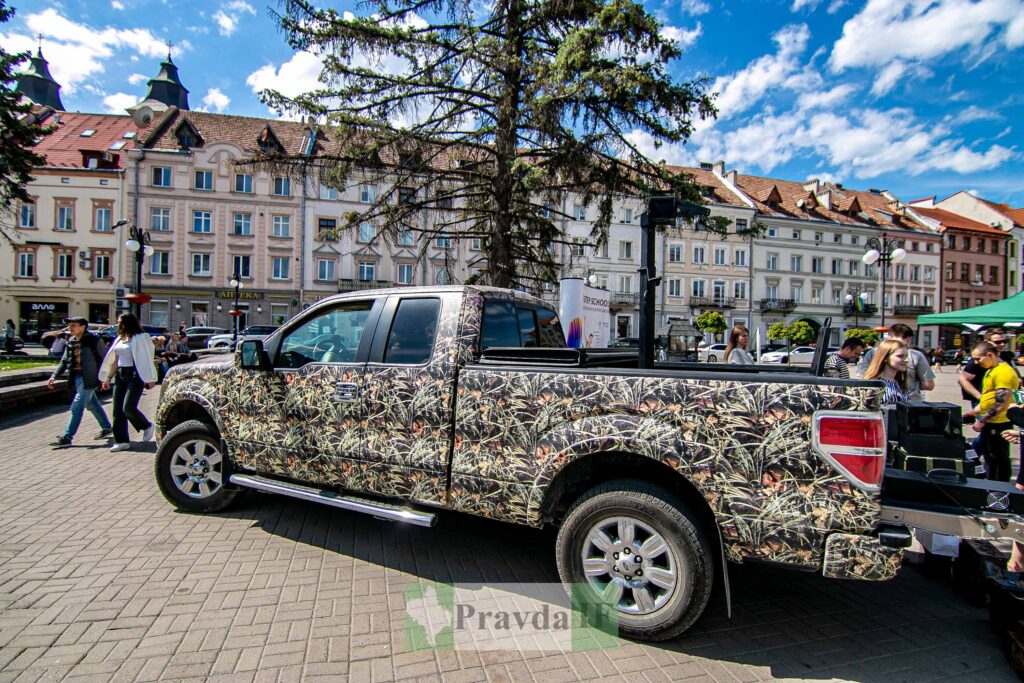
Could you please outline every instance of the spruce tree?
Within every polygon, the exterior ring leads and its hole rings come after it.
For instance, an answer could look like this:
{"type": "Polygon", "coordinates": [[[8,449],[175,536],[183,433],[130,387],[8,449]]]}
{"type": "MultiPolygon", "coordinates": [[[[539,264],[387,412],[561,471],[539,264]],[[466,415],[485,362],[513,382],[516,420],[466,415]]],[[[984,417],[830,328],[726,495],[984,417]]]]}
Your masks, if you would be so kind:
{"type": "MultiPolygon", "coordinates": [[[[324,62],[320,89],[293,98],[267,90],[262,100],[279,111],[312,116],[329,124],[323,131],[335,144],[324,144],[317,162],[330,171],[326,180],[339,186],[370,173],[384,189],[364,211],[347,216],[347,225],[370,220],[392,237],[408,229],[459,240],[479,239],[485,260],[480,262],[484,282],[510,288],[556,277],[551,245],[565,240],[555,222],[572,215],[559,201],[570,192],[597,209],[591,241],[595,247],[605,241],[615,197],[669,192],[684,200],[701,201],[691,178],[672,173],[648,158],[630,141],[635,130],[661,144],[683,142],[691,135],[694,119],[715,116],[705,78],[675,83],[666,66],[681,56],[679,45],[663,36],[659,22],[639,3],[628,0],[497,0],[489,7],[470,0],[370,0],[359,5],[368,12],[360,16],[320,8],[305,0],[287,0],[277,18],[291,47],[318,55],[324,62]]],[[[728,221],[709,220],[704,228],[723,232],[728,221]]],[[[262,161],[302,162],[297,158],[267,159],[262,161]]]]}
{"type": "MultiPolygon", "coordinates": [[[[30,200],[26,187],[30,180],[33,167],[45,163],[44,157],[31,150],[37,139],[52,131],[40,125],[32,112],[30,102],[22,101],[20,94],[14,90],[16,79],[15,68],[29,57],[26,53],[11,54],[0,48],[0,235],[9,240],[14,237],[13,218],[18,200],[25,202],[30,200]]],[[[8,22],[14,15],[14,8],[8,8],[5,0],[0,0],[0,24],[8,22]]]]}

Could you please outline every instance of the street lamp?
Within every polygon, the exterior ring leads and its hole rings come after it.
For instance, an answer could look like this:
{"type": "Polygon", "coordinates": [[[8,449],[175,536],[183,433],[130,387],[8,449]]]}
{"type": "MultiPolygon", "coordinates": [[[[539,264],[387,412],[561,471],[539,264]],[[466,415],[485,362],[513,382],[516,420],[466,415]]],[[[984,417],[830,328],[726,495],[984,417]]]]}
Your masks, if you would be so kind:
{"type": "MultiPolygon", "coordinates": [[[[141,229],[132,224],[129,229],[129,238],[125,243],[125,248],[134,254],[135,266],[133,289],[133,293],[126,298],[133,303],[136,317],[141,318],[141,306],[152,298],[141,292],[143,265],[145,258],[153,254],[154,250],[150,243],[150,232],[141,229]]],[[[114,229],[130,224],[126,218],[115,223],[114,229]]]]}
{"type": "Polygon", "coordinates": [[[863,309],[863,305],[867,303],[869,296],[868,292],[863,292],[855,293],[855,290],[850,290],[845,297],[846,302],[851,306],[855,316],[855,328],[859,328],[859,314],[863,309]]]}
{"type": "Polygon", "coordinates": [[[906,241],[902,238],[889,238],[886,233],[882,233],[881,239],[873,237],[869,238],[866,244],[868,250],[862,257],[862,262],[869,266],[881,262],[881,326],[885,327],[886,266],[891,263],[899,263],[906,258],[908,252],[903,248],[906,241]]]}
{"type": "Polygon", "coordinates": [[[228,313],[234,317],[233,332],[234,330],[232,349],[237,348],[237,342],[239,331],[239,325],[241,313],[239,306],[240,291],[242,287],[241,277],[236,270],[229,284],[234,290],[234,308],[228,313]]]}

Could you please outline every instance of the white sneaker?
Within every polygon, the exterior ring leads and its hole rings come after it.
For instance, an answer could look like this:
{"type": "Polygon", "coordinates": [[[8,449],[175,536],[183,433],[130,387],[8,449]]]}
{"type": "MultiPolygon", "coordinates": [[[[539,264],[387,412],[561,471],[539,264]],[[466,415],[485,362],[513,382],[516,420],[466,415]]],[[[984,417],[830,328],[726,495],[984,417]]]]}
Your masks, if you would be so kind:
{"type": "Polygon", "coordinates": [[[110,449],[111,452],[115,452],[124,451],[130,450],[132,444],[128,443],[115,443],[110,449]]]}
{"type": "Polygon", "coordinates": [[[155,427],[152,423],[151,425],[144,430],[142,440],[145,442],[149,442],[154,440],[155,427]]]}

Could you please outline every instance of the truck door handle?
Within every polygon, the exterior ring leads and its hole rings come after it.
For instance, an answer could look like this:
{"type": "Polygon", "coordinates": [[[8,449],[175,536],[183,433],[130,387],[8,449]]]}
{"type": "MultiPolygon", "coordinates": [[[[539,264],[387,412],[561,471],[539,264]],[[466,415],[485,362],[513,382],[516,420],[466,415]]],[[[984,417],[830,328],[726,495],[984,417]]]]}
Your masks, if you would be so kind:
{"type": "Polygon", "coordinates": [[[358,398],[358,388],[355,383],[338,381],[334,385],[335,390],[334,395],[334,400],[346,402],[355,402],[358,398]]]}

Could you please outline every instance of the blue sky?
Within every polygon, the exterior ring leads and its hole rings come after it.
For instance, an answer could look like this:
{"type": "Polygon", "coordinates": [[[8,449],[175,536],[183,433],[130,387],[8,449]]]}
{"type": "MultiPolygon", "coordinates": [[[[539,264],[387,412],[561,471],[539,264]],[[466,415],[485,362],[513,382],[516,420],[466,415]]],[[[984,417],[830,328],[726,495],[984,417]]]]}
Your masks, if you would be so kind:
{"type": "MultiPolygon", "coordinates": [[[[665,33],[685,46],[684,57],[670,67],[677,79],[708,75],[718,93],[719,120],[703,125],[686,145],[654,150],[641,133],[632,139],[655,158],[683,164],[720,160],[741,172],[797,180],[815,177],[837,180],[855,188],[888,188],[905,200],[971,190],[990,200],[1024,206],[1023,137],[1024,122],[1024,0],[766,0],[648,0],[647,7],[665,23],[665,33]]],[[[147,79],[155,75],[169,40],[193,108],[245,115],[272,116],[255,94],[268,86],[293,94],[314,86],[320,64],[313,55],[291,53],[268,13],[277,4],[250,0],[8,0],[18,12],[14,20],[0,27],[0,42],[7,50],[33,49],[39,32],[54,76],[62,85],[63,104],[73,111],[120,111],[145,96],[147,79]]],[[[352,9],[354,2],[341,2],[338,9],[352,9]]]]}

